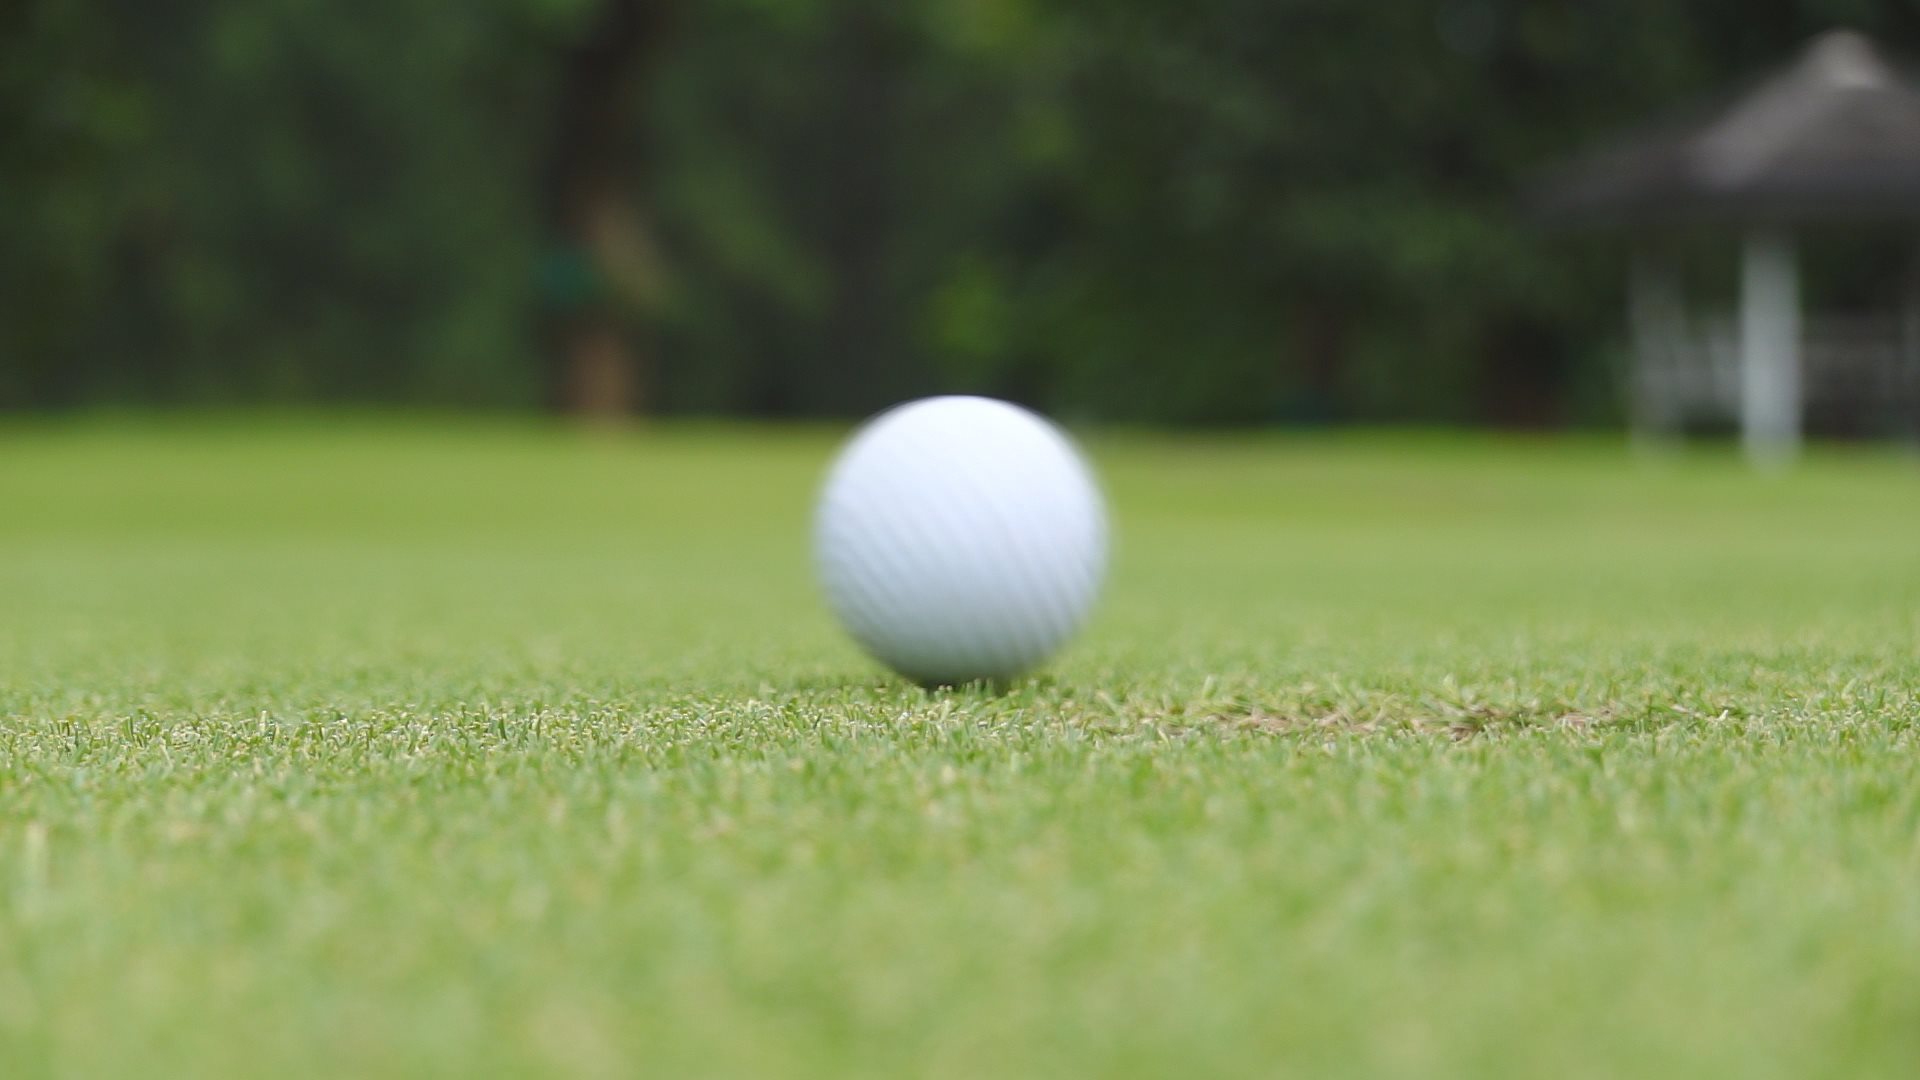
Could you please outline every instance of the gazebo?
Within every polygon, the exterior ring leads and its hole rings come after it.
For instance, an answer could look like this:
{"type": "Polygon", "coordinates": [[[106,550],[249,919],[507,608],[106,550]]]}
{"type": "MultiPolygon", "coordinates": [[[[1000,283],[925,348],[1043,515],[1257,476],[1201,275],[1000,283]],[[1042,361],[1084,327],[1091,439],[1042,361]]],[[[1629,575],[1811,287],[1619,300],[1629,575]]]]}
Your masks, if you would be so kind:
{"type": "Polygon", "coordinates": [[[1627,397],[1636,435],[1671,434],[1690,413],[1709,411],[1738,417],[1746,450],[1759,463],[1783,461],[1798,451],[1807,403],[1844,394],[1868,401],[1910,432],[1920,425],[1920,262],[1916,262],[1891,309],[1867,316],[1802,317],[1796,237],[1817,226],[1910,224],[1920,219],[1920,87],[1884,59],[1867,37],[1837,30],[1815,39],[1795,64],[1728,102],[1626,138],[1558,171],[1540,193],[1540,208],[1550,217],[1576,224],[1632,226],[1639,237],[1630,286],[1632,364],[1627,397]],[[1665,231],[1702,224],[1733,230],[1743,238],[1737,317],[1714,317],[1690,312],[1674,266],[1651,241],[1665,231]]]}

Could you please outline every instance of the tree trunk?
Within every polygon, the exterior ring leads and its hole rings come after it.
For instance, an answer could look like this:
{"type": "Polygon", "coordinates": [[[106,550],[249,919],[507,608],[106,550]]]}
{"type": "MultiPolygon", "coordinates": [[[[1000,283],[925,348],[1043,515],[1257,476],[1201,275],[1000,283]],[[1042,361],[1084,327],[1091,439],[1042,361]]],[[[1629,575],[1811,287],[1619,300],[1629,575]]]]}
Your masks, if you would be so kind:
{"type": "Polygon", "coordinates": [[[1563,421],[1566,374],[1564,348],[1550,325],[1532,317],[1510,313],[1493,316],[1481,336],[1482,358],[1478,372],[1478,418],[1483,424],[1507,430],[1543,430],[1560,426],[1563,421]]]}
{"type": "Polygon", "coordinates": [[[636,159],[641,134],[645,79],[661,52],[670,0],[602,0],[580,40],[565,52],[544,179],[544,212],[554,273],[548,283],[545,323],[549,403],[563,412],[600,419],[627,417],[640,407],[649,388],[633,339],[632,314],[651,300],[646,243],[638,202],[641,180],[636,159]]]}
{"type": "Polygon", "coordinates": [[[1313,298],[1295,311],[1295,347],[1300,374],[1299,395],[1291,419],[1311,425],[1331,424],[1340,419],[1344,403],[1342,381],[1349,363],[1350,317],[1344,305],[1332,299],[1313,298]]]}
{"type": "Polygon", "coordinates": [[[867,413],[898,398],[910,381],[900,367],[907,359],[893,333],[891,284],[888,263],[894,204],[899,48],[883,8],[870,3],[847,4],[840,17],[837,57],[841,65],[826,140],[833,181],[832,194],[825,216],[825,248],[833,279],[833,294],[824,329],[832,382],[810,406],[828,412],[867,413]]]}

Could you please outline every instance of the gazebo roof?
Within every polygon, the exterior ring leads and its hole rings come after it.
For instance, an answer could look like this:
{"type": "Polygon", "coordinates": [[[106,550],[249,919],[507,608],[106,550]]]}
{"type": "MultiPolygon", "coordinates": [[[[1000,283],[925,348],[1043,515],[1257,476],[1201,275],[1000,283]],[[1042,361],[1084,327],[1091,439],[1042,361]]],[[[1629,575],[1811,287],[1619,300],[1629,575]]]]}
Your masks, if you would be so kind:
{"type": "Polygon", "coordinates": [[[1663,220],[1786,222],[1840,218],[1920,218],[1920,86],[1884,59],[1869,39],[1849,31],[1832,31],[1814,40],[1795,64],[1720,106],[1645,130],[1560,169],[1537,194],[1537,208],[1550,217],[1593,223],[1663,220]]]}

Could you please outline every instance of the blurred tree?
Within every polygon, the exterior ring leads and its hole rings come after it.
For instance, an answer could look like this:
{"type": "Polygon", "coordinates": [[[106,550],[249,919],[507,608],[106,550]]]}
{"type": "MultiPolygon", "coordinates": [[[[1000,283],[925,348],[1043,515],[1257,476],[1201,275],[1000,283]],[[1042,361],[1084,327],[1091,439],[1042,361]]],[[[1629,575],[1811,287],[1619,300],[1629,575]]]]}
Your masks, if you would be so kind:
{"type": "Polygon", "coordinates": [[[166,5],[37,0],[27,5],[26,34],[5,37],[10,73],[17,54],[30,72],[8,88],[7,107],[25,118],[0,152],[28,159],[0,216],[14,241],[0,256],[8,277],[5,350],[38,375],[28,401],[424,400],[466,405],[525,399],[534,379],[520,343],[530,310],[534,210],[524,175],[543,65],[521,42],[528,21],[504,2],[475,5],[473,17],[448,20],[436,8],[411,3],[338,5],[319,0],[186,0],[166,5]]]}
{"type": "Polygon", "coordinates": [[[1920,10],[1906,0],[1623,0],[1581,5],[1509,0],[1201,0],[475,0],[453,7],[428,0],[23,0],[0,7],[0,408],[123,402],[363,401],[679,411],[850,415],[936,388],[1004,393],[1065,413],[1182,422],[1394,420],[1548,423],[1608,416],[1606,365],[1617,336],[1617,270],[1601,247],[1537,234],[1514,214],[1513,196],[1535,166],[1609,130],[1783,61],[1813,32],[1845,22],[1901,48],[1920,42],[1920,10]]]}

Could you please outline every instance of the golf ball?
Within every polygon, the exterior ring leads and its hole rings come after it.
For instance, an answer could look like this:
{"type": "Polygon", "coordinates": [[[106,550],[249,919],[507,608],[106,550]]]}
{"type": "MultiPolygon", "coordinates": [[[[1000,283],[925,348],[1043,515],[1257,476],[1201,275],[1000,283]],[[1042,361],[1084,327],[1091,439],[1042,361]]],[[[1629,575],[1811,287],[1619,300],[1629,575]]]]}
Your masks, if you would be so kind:
{"type": "Polygon", "coordinates": [[[909,402],[875,417],[855,433],[830,469],[815,518],[815,561],[826,599],[848,632],[874,657],[911,679],[931,685],[1004,678],[1029,670],[1053,654],[1083,623],[1098,595],[1108,555],[1104,501],[1088,466],[1063,431],[1035,414],[1007,402],[972,396],[941,396],[909,402]]]}

